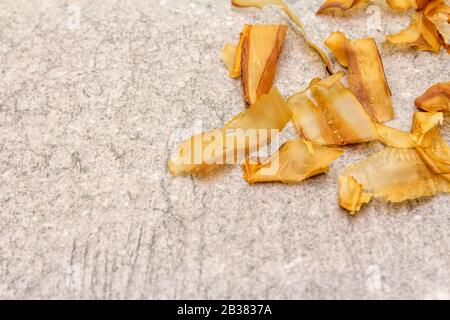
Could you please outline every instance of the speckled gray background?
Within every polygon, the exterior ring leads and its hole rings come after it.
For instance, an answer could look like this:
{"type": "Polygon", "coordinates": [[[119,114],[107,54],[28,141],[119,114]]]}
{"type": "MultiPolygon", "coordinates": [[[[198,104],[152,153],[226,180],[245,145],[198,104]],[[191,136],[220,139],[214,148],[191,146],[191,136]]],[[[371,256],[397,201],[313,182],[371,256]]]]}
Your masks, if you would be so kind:
{"type": "MultiPolygon", "coordinates": [[[[203,120],[205,129],[218,127],[243,108],[240,81],[229,79],[219,57],[221,48],[228,42],[235,42],[244,23],[287,22],[276,10],[237,10],[230,7],[228,0],[68,1],[2,0],[0,7],[0,298],[332,298],[450,298],[450,198],[445,195],[393,205],[378,199],[365,207],[356,218],[349,217],[337,205],[337,174],[347,164],[361,159],[383,147],[377,143],[346,148],[346,154],[331,166],[329,174],[310,179],[295,187],[276,184],[249,186],[242,178],[241,168],[229,169],[206,179],[169,176],[166,167],[174,131],[191,128],[196,120],[203,120]],[[79,29],[76,20],[78,7],[80,15],[79,29]]],[[[414,108],[412,100],[432,83],[450,79],[449,56],[445,54],[418,53],[408,48],[394,48],[383,42],[383,34],[396,31],[409,24],[407,16],[390,12],[385,5],[362,10],[346,17],[316,17],[314,13],[321,1],[288,1],[301,17],[310,36],[319,44],[334,30],[340,29],[352,37],[374,36],[379,43],[392,92],[397,118],[390,124],[408,130],[414,108]]],[[[314,77],[325,75],[321,61],[290,28],[280,60],[276,84],[286,97],[304,86],[314,77]]]]}

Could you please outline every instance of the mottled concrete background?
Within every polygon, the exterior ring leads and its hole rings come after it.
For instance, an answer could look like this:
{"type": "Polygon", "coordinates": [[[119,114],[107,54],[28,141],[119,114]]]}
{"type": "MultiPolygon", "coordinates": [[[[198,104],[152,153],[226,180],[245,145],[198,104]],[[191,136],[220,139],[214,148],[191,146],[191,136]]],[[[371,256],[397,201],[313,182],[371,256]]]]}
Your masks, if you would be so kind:
{"type": "MultiPolygon", "coordinates": [[[[166,169],[173,133],[193,126],[196,120],[204,120],[204,129],[218,127],[243,108],[239,81],[229,79],[218,55],[226,42],[235,42],[244,23],[287,22],[276,10],[237,10],[230,7],[228,0],[70,1],[1,0],[0,8],[0,298],[390,298],[450,298],[450,198],[445,195],[393,205],[381,200],[372,201],[356,218],[350,218],[337,205],[337,174],[347,164],[361,159],[383,147],[377,143],[346,148],[346,154],[331,166],[329,174],[316,177],[296,186],[274,184],[250,186],[241,178],[241,168],[229,169],[206,179],[170,178],[166,169]]],[[[407,48],[394,48],[383,42],[383,34],[397,31],[408,24],[408,17],[390,12],[384,4],[343,17],[316,17],[314,13],[321,1],[290,1],[290,4],[302,18],[311,37],[319,44],[334,30],[340,29],[352,37],[374,36],[378,41],[393,94],[397,119],[390,124],[408,130],[414,109],[413,98],[433,83],[449,79],[449,55],[420,53],[407,48]]],[[[320,60],[291,29],[281,56],[276,84],[286,97],[304,86],[314,77],[326,75],[320,60]]]]}

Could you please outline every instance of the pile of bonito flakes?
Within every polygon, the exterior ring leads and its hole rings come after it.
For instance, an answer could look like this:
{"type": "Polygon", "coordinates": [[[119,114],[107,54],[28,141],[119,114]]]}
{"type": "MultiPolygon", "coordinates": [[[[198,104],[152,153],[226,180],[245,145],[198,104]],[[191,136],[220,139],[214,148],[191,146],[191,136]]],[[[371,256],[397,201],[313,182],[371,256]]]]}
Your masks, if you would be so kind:
{"type": "MultiPolygon", "coordinates": [[[[281,0],[232,0],[232,5],[238,7],[255,7],[261,9],[267,6],[276,6],[288,16],[295,31],[300,33],[305,41],[321,58],[330,76],[323,79],[317,78],[311,80],[309,86],[285,99],[272,84],[276,73],[276,66],[288,29],[288,25],[245,25],[236,44],[226,44],[222,52],[222,59],[231,78],[241,78],[246,109],[231,119],[222,127],[195,135],[182,143],[176,154],[169,162],[169,170],[173,175],[188,174],[205,174],[228,165],[242,164],[244,179],[251,184],[265,182],[298,183],[310,177],[326,172],[332,162],[343,154],[342,146],[380,140],[386,148],[362,161],[349,165],[339,174],[339,205],[353,215],[374,198],[382,197],[394,203],[450,191],[450,149],[440,132],[444,117],[443,112],[450,112],[450,82],[436,83],[415,99],[415,105],[421,110],[412,114],[412,124],[409,133],[382,124],[395,117],[390,90],[377,44],[373,38],[351,39],[341,32],[333,32],[325,41],[325,46],[330,49],[335,59],[347,72],[334,72],[329,56],[309,39],[298,16],[281,0]],[[279,133],[290,120],[298,131],[300,139],[286,141],[276,152],[265,158],[251,156],[253,152],[267,146],[273,139],[272,132],[279,133]],[[348,87],[344,86],[341,81],[347,75],[348,87]]],[[[401,44],[411,46],[419,50],[437,53],[444,49],[450,54],[450,6],[443,0],[385,0],[392,10],[413,12],[410,26],[396,34],[386,36],[387,41],[395,45],[401,44]]],[[[368,3],[363,0],[326,0],[316,14],[334,14],[349,10],[357,10],[368,3]]]]}

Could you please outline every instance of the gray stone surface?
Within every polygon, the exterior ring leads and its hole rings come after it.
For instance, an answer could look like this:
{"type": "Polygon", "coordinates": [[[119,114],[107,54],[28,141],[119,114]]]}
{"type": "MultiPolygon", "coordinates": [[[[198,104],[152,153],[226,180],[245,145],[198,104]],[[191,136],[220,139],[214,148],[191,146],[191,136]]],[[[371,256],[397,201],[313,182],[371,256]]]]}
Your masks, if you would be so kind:
{"type": "MultiPolygon", "coordinates": [[[[274,184],[250,186],[242,179],[241,168],[228,169],[207,179],[170,178],[165,167],[171,150],[171,138],[177,130],[191,128],[196,120],[204,120],[204,129],[218,127],[243,108],[239,81],[229,79],[218,55],[226,42],[235,42],[244,23],[287,22],[276,10],[235,10],[225,0],[85,1],[46,1],[2,0],[0,7],[0,298],[342,298],[450,298],[450,198],[444,195],[397,204],[377,200],[365,207],[357,217],[351,218],[337,206],[337,175],[342,168],[382,148],[378,143],[345,148],[346,154],[332,165],[328,174],[315,177],[295,186],[274,184]],[[78,7],[81,11],[79,29],[76,20],[78,7]]],[[[450,79],[449,56],[445,54],[418,53],[408,48],[395,48],[383,42],[383,34],[397,31],[408,24],[408,16],[390,12],[384,4],[343,17],[316,17],[314,13],[321,1],[289,1],[302,18],[311,37],[319,44],[334,30],[340,29],[352,37],[374,36],[378,41],[393,94],[397,118],[390,124],[408,130],[414,109],[413,98],[433,83],[450,79]]],[[[321,62],[291,28],[280,60],[276,84],[286,97],[304,86],[314,77],[325,75],[321,62]]]]}

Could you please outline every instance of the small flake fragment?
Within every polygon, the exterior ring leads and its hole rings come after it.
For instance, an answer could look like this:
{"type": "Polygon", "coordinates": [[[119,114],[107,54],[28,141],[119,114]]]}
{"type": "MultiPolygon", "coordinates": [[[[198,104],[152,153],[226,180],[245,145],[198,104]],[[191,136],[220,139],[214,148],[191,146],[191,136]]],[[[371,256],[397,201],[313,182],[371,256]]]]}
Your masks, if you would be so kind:
{"type": "Polygon", "coordinates": [[[373,196],[371,193],[364,192],[362,186],[351,176],[339,176],[339,205],[350,212],[352,215],[359,211],[364,204],[369,203],[373,196]]]}

